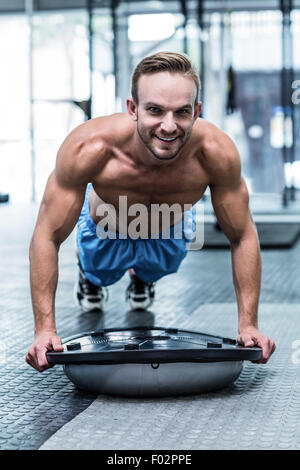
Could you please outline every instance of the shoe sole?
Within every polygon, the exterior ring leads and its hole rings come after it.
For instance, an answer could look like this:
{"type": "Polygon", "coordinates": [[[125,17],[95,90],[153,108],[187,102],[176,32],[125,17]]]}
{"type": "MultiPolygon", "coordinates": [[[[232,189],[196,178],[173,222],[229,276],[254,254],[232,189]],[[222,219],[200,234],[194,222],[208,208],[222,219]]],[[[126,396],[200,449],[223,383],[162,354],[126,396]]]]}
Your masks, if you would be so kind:
{"type": "Polygon", "coordinates": [[[133,300],[129,298],[128,300],[127,298],[127,302],[129,305],[131,310],[146,310],[153,304],[154,300],[155,299],[149,301],[148,299],[147,302],[144,306],[143,303],[144,302],[136,302],[133,300]]]}

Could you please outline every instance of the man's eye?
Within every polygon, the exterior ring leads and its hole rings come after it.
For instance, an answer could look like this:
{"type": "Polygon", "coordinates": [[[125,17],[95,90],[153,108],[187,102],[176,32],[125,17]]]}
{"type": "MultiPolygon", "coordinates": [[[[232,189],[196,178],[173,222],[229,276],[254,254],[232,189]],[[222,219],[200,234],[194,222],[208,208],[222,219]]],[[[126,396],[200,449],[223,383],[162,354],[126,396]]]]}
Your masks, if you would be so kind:
{"type": "Polygon", "coordinates": [[[185,109],[180,109],[182,110],[178,110],[177,113],[180,114],[188,114],[189,112],[189,110],[185,109]]]}
{"type": "Polygon", "coordinates": [[[149,111],[153,113],[157,113],[160,112],[160,109],[155,107],[152,107],[148,108],[149,111]]]}

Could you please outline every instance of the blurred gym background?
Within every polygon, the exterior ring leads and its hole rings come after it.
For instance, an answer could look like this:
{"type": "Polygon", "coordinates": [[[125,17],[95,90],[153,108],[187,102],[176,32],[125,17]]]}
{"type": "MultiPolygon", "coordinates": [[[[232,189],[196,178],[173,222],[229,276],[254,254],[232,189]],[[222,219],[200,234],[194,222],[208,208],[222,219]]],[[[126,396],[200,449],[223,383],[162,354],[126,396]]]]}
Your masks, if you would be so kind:
{"type": "Polygon", "coordinates": [[[296,211],[300,185],[300,103],[300,55],[297,47],[300,43],[300,0],[182,0],[178,1],[68,0],[0,0],[0,191],[3,201],[9,197],[12,204],[16,202],[40,201],[48,175],[53,169],[58,148],[68,133],[86,119],[123,110],[126,99],[130,94],[130,77],[135,64],[145,56],[160,50],[167,50],[188,53],[198,68],[202,83],[203,117],[211,121],[228,133],[235,141],[239,149],[245,176],[254,208],[265,213],[275,211],[296,211]]]}
{"type": "MultiPolygon", "coordinates": [[[[121,449],[143,448],[148,449],[300,449],[300,375],[299,371],[300,291],[300,52],[300,0],[135,0],[0,0],[0,202],[0,325],[0,449],[76,448],[121,449]],[[89,118],[125,110],[125,102],[130,93],[130,77],[134,67],[144,56],[163,50],[187,53],[198,68],[202,84],[203,118],[211,121],[230,135],[238,147],[250,196],[250,202],[262,249],[263,270],[259,315],[260,330],[276,341],[277,351],[266,365],[247,363],[240,379],[228,389],[210,395],[142,402],[131,402],[109,397],[99,398],[76,390],[61,368],[55,367],[41,374],[29,367],[24,359],[35,334],[30,295],[28,250],[39,205],[48,175],[53,170],[58,149],[69,132],[89,118]]],[[[78,275],[75,252],[75,237],[69,236],[60,251],[59,280],[55,304],[58,335],[62,338],[85,331],[151,325],[189,329],[235,338],[237,333],[237,309],[227,240],[217,225],[207,189],[204,199],[205,219],[205,242],[203,250],[189,252],[178,273],[165,277],[156,286],[156,300],[153,311],[137,312],[128,310],[125,300],[128,276],[109,288],[109,301],[103,313],[83,314],[73,299],[74,282],[78,275]]]]}

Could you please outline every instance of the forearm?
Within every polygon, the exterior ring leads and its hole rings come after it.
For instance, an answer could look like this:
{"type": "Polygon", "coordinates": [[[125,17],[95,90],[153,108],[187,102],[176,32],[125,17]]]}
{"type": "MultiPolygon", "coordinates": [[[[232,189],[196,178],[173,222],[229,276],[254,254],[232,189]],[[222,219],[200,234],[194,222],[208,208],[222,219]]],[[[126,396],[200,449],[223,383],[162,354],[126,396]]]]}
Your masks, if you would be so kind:
{"type": "Polygon", "coordinates": [[[237,298],[238,310],[238,326],[239,332],[245,328],[252,326],[258,328],[258,307],[261,282],[261,262],[260,247],[255,229],[252,233],[237,243],[231,243],[233,278],[237,298]]]}
{"type": "Polygon", "coordinates": [[[31,294],[35,323],[35,334],[45,330],[56,332],[55,319],[55,295],[58,279],[58,248],[53,241],[37,237],[33,237],[30,248],[30,276],[31,294]]]}

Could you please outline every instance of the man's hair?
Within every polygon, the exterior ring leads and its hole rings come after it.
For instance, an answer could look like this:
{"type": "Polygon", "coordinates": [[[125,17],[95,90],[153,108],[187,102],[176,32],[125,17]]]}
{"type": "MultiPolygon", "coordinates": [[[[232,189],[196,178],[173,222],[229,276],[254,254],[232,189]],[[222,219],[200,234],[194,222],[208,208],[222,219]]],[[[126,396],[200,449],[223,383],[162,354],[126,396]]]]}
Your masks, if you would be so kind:
{"type": "Polygon", "coordinates": [[[200,87],[200,80],[196,69],[187,55],[173,52],[160,52],[147,57],[137,64],[132,76],[132,84],[131,89],[132,97],[136,104],[138,104],[138,80],[143,75],[148,75],[165,71],[172,73],[180,73],[187,77],[192,78],[196,86],[197,90],[195,102],[195,106],[197,104],[200,87]]]}

